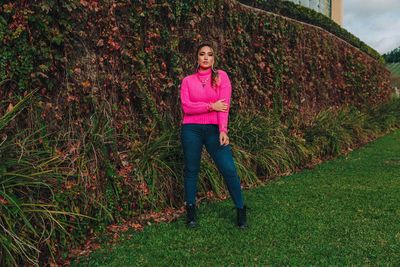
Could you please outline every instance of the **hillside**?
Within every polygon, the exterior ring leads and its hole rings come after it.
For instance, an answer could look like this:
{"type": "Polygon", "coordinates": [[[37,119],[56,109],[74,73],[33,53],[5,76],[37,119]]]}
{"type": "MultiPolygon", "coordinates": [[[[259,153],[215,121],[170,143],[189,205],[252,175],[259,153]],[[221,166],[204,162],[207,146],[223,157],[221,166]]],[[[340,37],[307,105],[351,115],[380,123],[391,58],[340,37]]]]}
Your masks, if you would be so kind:
{"type": "Polygon", "coordinates": [[[390,71],[393,76],[400,76],[400,63],[390,63],[385,66],[390,70],[390,71]]]}

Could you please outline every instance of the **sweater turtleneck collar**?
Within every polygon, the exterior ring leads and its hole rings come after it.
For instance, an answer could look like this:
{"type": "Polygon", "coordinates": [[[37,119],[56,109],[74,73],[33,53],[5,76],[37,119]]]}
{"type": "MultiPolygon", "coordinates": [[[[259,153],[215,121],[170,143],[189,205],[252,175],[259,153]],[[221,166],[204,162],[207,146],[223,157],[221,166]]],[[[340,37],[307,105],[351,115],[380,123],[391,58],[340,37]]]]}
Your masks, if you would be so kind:
{"type": "Polygon", "coordinates": [[[205,70],[201,70],[199,68],[197,72],[198,74],[198,75],[202,76],[206,76],[210,74],[211,74],[212,70],[211,71],[211,67],[205,70]]]}

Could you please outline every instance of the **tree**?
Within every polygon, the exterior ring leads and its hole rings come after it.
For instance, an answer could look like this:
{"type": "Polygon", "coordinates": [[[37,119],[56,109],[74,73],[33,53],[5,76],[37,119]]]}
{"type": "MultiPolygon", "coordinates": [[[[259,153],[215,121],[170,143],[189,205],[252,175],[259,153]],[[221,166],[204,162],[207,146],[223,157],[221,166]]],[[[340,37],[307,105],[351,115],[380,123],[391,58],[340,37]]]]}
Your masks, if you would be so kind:
{"type": "Polygon", "coordinates": [[[387,63],[395,63],[400,62],[400,47],[397,48],[388,53],[382,55],[387,63]]]}

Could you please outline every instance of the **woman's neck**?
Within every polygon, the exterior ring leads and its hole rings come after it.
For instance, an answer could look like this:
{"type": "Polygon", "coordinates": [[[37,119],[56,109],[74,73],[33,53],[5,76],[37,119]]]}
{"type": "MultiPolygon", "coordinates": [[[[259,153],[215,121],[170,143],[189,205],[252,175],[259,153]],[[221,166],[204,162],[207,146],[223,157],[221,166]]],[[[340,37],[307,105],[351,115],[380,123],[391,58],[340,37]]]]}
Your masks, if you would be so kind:
{"type": "Polygon", "coordinates": [[[210,74],[212,70],[211,71],[211,67],[206,69],[199,68],[197,72],[199,74],[197,75],[204,76],[208,75],[210,74]]]}

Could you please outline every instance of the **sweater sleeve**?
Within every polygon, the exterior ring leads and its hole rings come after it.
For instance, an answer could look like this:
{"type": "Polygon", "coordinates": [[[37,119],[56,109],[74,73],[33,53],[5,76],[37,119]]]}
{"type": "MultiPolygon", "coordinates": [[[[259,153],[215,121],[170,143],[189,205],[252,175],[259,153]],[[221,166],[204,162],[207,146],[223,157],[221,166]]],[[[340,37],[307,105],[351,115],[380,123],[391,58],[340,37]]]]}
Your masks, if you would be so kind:
{"type": "Polygon", "coordinates": [[[219,99],[225,99],[225,103],[227,104],[227,108],[225,112],[219,112],[217,113],[218,117],[218,121],[219,131],[222,132],[228,133],[228,119],[230,107],[231,93],[232,92],[230,79],[229,78],[226,72],[220,72],[221,78],[221,83],[220,88],[219,99]]]}
{"type": "Polygon", "coordinates": [[[181,103],[183,110],[185,114],[198,114],[207,113],[211,111],[212,111],[211,102],[210,103],[198,101],[194,102],[193,103],[190,99],[189,90],[187,82],[187,79],[183,78],[181,85],[180,95],[181,103]]]}

